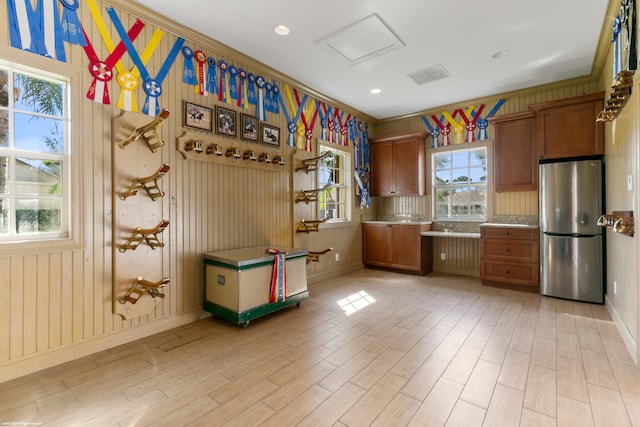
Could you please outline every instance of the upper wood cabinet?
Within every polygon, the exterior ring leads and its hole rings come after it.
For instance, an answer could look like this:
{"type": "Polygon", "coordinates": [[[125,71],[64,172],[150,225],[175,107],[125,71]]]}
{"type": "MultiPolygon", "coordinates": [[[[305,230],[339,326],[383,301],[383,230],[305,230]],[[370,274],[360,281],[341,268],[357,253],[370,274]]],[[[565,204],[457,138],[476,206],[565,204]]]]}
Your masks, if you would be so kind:
{"type": "Polygon", "coordinates": [[[425,130],[377,138],[369,139],[370,149],[370,162],[371,166],[370,179],[370,191],[372,196],[425,195],[425,140],[428,134],[425,130]]]}
{"type": "Polygon", "coordinates": [[[563,158],[604,154],[604,127],[602,122],[596,122],[596,116],[604,109],[604,91],[560,100],[528,105],[537,114],[537,126],[538,154],[541,159],[563,158]]]}
{"type": "Polygon", "coordinates": [[[495,135],[494,148],[494,179],[496,192],[521,191],[537,191],[538,163],[536,137],[536,118],[535,113],[528,111],[524,112],[500,116],[490,119],[494,126],[495,135]]]}

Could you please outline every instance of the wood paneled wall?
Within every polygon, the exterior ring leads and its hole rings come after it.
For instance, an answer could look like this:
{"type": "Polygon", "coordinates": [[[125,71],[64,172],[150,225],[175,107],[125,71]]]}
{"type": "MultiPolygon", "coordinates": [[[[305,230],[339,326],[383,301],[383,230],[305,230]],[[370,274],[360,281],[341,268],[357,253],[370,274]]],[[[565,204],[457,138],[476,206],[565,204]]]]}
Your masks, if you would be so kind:
{"type": "MultiPolygon", "coordinates": [[[[293,207],[295,150],[287,146],[287,124],[283,114],[268,114],[267,122],[281,129],[281,153],[288,164],[279,170],[266,170],[184,159],[176,149],[176,138],[182,134],[183,101],[187,100],[211,108],[222,104],[213,96],[205,97],[194,93],[193,87],[182,83],[183,58],[180,54],[162,86],[161,107],[170,109],[171,115],[160,131],[165,144],[157,153],[158,164],[167,163],[172,169],[159,183],[166,195],[161,199],[163,217],[171,222],[163,236],[162,262],[157,275],[171,278],[165,297],[150,314],[126,320],[112,313],[113,247],[112,118],[121,113],[115,104],[120,91],[115,79],[109,83],[112,105],[93,103],[84,96],[91,83],[87,58],[81,47],[67,47],[68,61],[64,64],[10,47],[7,25],[0,32],[0,58],[45,69],[55,68],[76,76],[72,80],[72,142],[77,148],[74,202],[79,204],[79,215],[72,220],[79,225],[79,244],[73,249],[41,248],[24,253],[4,251],[0,258],[0,382],[18,376],[192,321],[203,315],[203,253],[259,245],[295,245],[312,250],[321,250],[331,246],[341,256],[338,262],[332,254],[308,266],[310,282],[362,267],[360,235],[360,210],[355,202],[350,223],[338,228],[327,228],[301,239],[297,238],[294,230],[298,223],[293,207]]],[[[166,32],[148,67],[153,75],[159,70],[178,35],[186,39],[186,45],[256,73],[303,91],[366,121],[371,118],[325,97],[256,61],[125,0],[96,2],[116,44],[119,39],[104,9],[113,5],[126,28],[138,17],[147,24],[134,44],[141,51],[157,26],[166,32]]],[[[81,20],[100,58],[108,55],[85,1],[80,1],[81,20]]],[[[233,143],[243,150],[252,144],[236,138],[233,143]]],[[[135,94],[140,108],[145,100],[140,87],[135,94]]],[[[230,145],[230,139],[212,135],[222,145],[230,145]]],[[[0,9],[0,22],[7,22],[7,9],[0,9]]],[[[126,53],[122,60],[126,68],[133,67],[126,53]]],[[[313,133],[320,135],[319,119],[313,133]]],[[[239,108],[226,104],[227,108],[240,112],[239,108]]],[[[246,113],[256,115],[253,105],[246,113]]]]}

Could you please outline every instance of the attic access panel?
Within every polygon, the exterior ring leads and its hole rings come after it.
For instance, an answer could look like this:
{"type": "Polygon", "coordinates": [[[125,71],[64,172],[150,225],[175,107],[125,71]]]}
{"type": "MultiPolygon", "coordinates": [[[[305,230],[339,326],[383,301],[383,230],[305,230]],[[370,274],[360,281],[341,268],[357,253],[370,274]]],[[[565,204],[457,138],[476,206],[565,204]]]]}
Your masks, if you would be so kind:
{"type": "Polygon", "coordinates": [[[318,41],[317,44],[323,45],[331,52],[350,65],[353,65],[379,55],[405,46],[404,44],[378,15],[374,13],[349,26],[342,29],[318,41]]]}

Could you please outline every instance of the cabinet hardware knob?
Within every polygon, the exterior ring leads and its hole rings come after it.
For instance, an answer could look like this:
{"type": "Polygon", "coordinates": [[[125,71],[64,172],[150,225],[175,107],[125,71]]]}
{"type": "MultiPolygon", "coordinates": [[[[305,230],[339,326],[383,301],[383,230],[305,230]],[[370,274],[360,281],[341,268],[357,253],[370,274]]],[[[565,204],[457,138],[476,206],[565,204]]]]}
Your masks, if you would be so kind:
{"type": "Polygon", "coordinates": [[[506,272],[506,274],[510,274],[511,273],[509,269],[507,269],[506,272]]]}
{"type": "Polygon", "coordinates": [[[504,235],[508,235],[511,233],[508,231],[504,231],[504,235]]]}
{"type": "Polygon", "coordinates": [[[510,248],[506,248],[505,251],[506,252],[510,252],[510,248]]]}

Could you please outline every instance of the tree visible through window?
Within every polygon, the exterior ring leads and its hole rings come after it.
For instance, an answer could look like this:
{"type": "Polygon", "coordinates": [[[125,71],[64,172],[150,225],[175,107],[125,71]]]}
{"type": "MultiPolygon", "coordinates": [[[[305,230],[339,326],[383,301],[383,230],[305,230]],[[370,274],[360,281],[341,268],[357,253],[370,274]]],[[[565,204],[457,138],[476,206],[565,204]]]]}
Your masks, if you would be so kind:
{"type": "Polygon", "coordinates": [[[320,161],[318,172],[318,187],[323,189],[318,196],[318,219],[332,218],[330,221],[343,220],[350,220],[351,165],[350,160],[350,156],[348,152],[337,149],[324,145],[320,145],[320,156],[327,152],[331,152],[331,156],[327,156],[320,161]]]}
{"type": "Polygon", "coordinates": [[[474,220],[483,220],[487,218],[487,147],[478,148],[436,152],[432,154],[434,219],[444,220],[449,219],[474,220]]]}
{"type": "Polygon", "coordinates": [[[66,175],[68,148],[66,143],[68,122],[66,103],[67,81],[61,78],[51,77],[37,72],[17,70],[7,66],[0,66],[0,241],[40,238],[63,237],[68,231],[65,185],[67,181],[66,175]]]}

